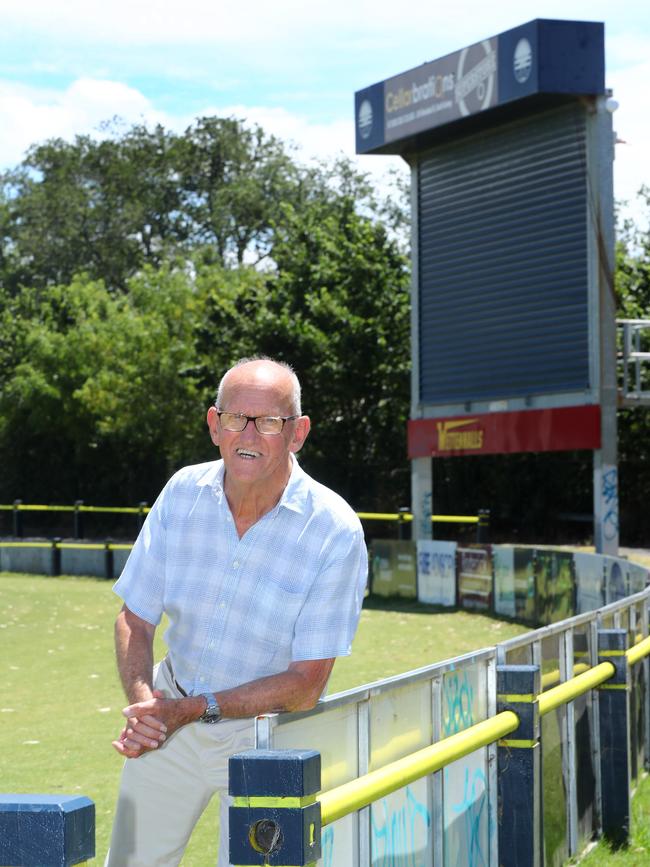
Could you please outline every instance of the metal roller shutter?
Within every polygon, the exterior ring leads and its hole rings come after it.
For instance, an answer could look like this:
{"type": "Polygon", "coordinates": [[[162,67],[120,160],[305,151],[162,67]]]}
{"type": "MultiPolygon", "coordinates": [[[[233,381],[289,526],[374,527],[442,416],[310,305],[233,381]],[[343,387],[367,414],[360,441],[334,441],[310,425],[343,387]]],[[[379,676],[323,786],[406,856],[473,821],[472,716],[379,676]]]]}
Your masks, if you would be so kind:
{"type": "Polygon", "coordinates": [[[576,103],[440,145],[420,158],[418,178],[420,400],[425,404],[442,404],[588,389],[588,328],[586,108],[576,103]]]}

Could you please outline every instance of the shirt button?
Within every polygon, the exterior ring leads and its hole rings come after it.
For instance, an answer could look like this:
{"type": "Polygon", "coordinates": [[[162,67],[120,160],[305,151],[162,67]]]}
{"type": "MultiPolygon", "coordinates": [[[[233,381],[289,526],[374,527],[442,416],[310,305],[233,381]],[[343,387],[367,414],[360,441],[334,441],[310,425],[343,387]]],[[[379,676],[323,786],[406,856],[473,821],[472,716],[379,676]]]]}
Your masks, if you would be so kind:
{"type": "Polygon", "coordinates": [[[233,568],[237,569],[239,565],[239,561],[235,560],[232,565],[233,565],[233,568]]]}
{"type": "Polygon", "coordinates": [[[201,683],[205,682],[205,677],[203,676],[202,675],[199,679],[201,683]]]}
{"type": "Polygon", "coordinates": [[[209,648],[212,649],[214,647],[215,643],[214,641],[210,641],[208,645],[209,648]]]}
{"type": "Polygon", "coordinates": [[[219,607],[222,609],[224,609],[226,607],[224,602],[221,602],[219,607]]]}

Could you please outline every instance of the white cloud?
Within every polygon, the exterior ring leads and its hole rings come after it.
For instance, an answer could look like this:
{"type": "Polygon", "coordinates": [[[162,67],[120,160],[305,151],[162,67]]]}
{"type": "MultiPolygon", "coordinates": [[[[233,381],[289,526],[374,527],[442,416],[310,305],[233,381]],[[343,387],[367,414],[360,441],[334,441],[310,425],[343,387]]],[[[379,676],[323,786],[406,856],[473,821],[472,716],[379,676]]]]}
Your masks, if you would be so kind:
{"type": "Polygon", "coordinates": [[[628,206],[623,212],[633,217],[637,224],[647,226],[648,217],[636,195],[642,183],[650,186],[650,110],[647,84],[650,79],[650,61],[643,62],[608,76],[608,83],[614,91],[614,97],[619,103],[619,109],[615,112],[613,120],[615,131],[622,142],[616,146],[616,156],[614,166],[615,196],[619,200],[627,200],[628,206]]]}
{"type": "Polygon", "coordinates": [[[330,123],[316,123],[289,111],[283,107],[247,106],[241,104],[209,109],[204,113],[236,117],[246,122],[259,125],[268,133],[297,146],[311,156],[321,156],[325,158],[335,156],[341,152],[351,154],[354,149],[354,131],[353,120],[336,120],[330,123]]]}
{"type": "MultiPolygon", "coordinates": [[[[63,91],[38,90],[9,82],[0,82],[0,168],[13,166],[23,158],[25,150],[32,144],[56,137],[71,141],[76,134],[99,134],[101,123],[117,115],[128,124],[139,122],[150,124],[160,123],[167,128],[182,131],[194,120],[191,116],[172,116],[156,110],[150,101],[136,89],[115,81],[79,79],[63,91]]],[[[286,142],[297,146],[299,159],[329,159],[342,154],[354,157],[354,131],[353,118],[335,120],[329,123],[313,122],[282,107],[249,106],[241,105],[208,106],[198,114],[205,115],[233,116],[249,123],[253,123],[286,142]]],[[[358,159],[360,169],[380,179],[389,166],[405,166],[399,157],[367,157],[358,159]]]]}
{"type": "Polygon", "coordinates": [[[137,90],[119,82],[81,78],[74,82],[64,91],[36,89],[12,82],[0,81],[0,166],[8,167],[19,162],[30,145],[54,137],[72,139],[75,134],[96,133],[100,124],[116,115],[131,123],[141,121],[165,123],[168,119],[161,113],[155,110],[150,101],[137,90]]]}

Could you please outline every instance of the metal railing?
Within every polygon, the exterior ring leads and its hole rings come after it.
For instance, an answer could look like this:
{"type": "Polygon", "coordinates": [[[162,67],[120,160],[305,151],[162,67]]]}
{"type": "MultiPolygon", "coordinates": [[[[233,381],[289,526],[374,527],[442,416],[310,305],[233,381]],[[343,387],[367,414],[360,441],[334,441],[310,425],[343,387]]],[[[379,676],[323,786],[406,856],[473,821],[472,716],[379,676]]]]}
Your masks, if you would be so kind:
{"type": "MultiPolygon", "coordinates": [[[[17,499],[11,504],[0,504],[0,511],[11,511],[13,519],[13,537],[22,538],[25,534],[23,513],[32,512],[42,513],[46,512],[73,513],[73,539],[83,539],[85,535],[84,514],[102,514],[135,515],[137,522],[137,530],[139,531],[150,508],[146,501],[141,502],[135,507],[119,507],[86,505],[83,500],[78,500],[72,505],[25,504],[22,500],[17,499]]],[[[487,542],[490,517],[490,510],[479,510],[478,515],[431,515],[432,523],[477,525],[477,542],[487,542]]],[[[356,513],[360,520],[395,523],[397,527],[397,534],[399,539],[405,538],[405,527],[413,521],[413,516],[406,507],[396,512],[371,512],[361,511],[356,513]]]]}
{"type": "MultiPolygon", "coordinates": [[[[622,751],[627,755],[625,744],[628,721],[624,711],[628,686],[628,667],[636,665],[650,655],[650,637],[637,636],[635,646],[625,650],[616,649],[628,640],[624,629],[602,631],[602,649],[598,655],[611,657],[591,668],[579,663],[580,673],[552,688],[528,694],[499,695],[499,705],[513,705],[476,724],[371,772],[324,792],[302,790],[299,797],[277,797],[277,776],[290,780],[296,777],[296,763],[314,764],[315,751],[278,751],[265,755],[261,764],[257,750],[235,756],[234,761],[241,769],[238,775],[246,781],[245,791],[236,793],[234,827],[247,832],[251,852],[275,856],[275,864],[312,865],[320,854],[320,827],[325,827],[380,800],[412,783],[446,767],[479,749],[499,743],[500,815],[507,818],[500,823],[499,864],[522,867],[539,863],[541,847],[541,822],[537,799],[541,729],[535,721],[598,687],[611,690],[617,705],[608,720],[613,722],[621,749],[604,750],[601,756],[603,777],[626,777],[620,764],[622,751]],[[520,838],[512,848],[501,844],[501,827],[507,824],[503,843],[515,832],[520,838]],[[513,749],[520,757],[523,752],[533,774],[522,774],[521,764],[512,754],[513,749]],[[293,772],[279,770],[288,755],[293,772]],[[516,732],[520,739],[506,741],[505,736],[516,732]],[[272,772],[273,780],[264,777],[267,770],[272,772]]],[[[603,826],[607,836],[614,837],[619,845],[626,840],[628,825],[619,826],[622,805],[603,802],[603,826]]],[[[535,679],[539,690],[543,685],[538,666],[503,666],[500,685],[513,683],[512,674],[535,679]]],[[[243,835],[230,833],[238,850],[236,863],[251,864],[258,861],[241,859],[243,835]]],[[[551,683],[557,672],[549,672],[545,683],[551,683]]],[[[313,781],[314,773],[306,773],[303,778],[313,781]]]]}
{"type": "MultiPolygon", "coordinates": [[[[354,812],[418,779],[439,770],[478,749],[493,743],[518,728],[522,720],[512,711],[503,711],[496,715],[399,760],[317,796],[317,800],[321,803],[321,821],[324,826],[354,812]]],[[[544,716],[604,683],[613,677],[616,671],[615,667],[610,661],[605,661],[536,696],[540,716],[544,716]]],[[[628,665],[636,664],[650,654],[650,636],[625,652],[628,665]]]]}
{"type": "Polygon", "coordinates": [[[622,384],[620,395],[620,405],[631,407],[650,406],[650,370],[646,366],[650,359],[650,319],[617,319],[617,323],[619,350],[618,357],[621,368],[622,384]]]}
{"type": "Polygon", "coordinates": [[[137,531],[141,529],[146,515],[150,510],[148,503],[144,501],[139,503],[137,507],[119,507],[86,505],[83,500],[78,500],[72,505],[25,504],[22,500],[17,499],[11,504],[0,504],[0,511],[12,511],[12,535],[21,539],[24,535],[24,513],[31,512],[41,513],[48,512],[73,514],[73,538],[83,539],[85,534],[84,514],[101,514],[134,515],[136,519],[137,531]]]}

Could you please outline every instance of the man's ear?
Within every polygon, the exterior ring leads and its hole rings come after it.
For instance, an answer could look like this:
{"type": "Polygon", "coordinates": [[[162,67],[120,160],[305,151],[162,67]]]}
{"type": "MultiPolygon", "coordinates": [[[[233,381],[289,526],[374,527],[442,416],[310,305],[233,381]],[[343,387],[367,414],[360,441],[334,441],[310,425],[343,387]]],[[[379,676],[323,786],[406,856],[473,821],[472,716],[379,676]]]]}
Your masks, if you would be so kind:
{"type": "Polygon", "coordinates": [[[301,449],[309,433],[311,425],[309,417],[305,415],[298,417],[295,424],[294,433],[289,446],[291,452],[296,453],[301,449]]]}
{"type": "Polygon", "coordinates": [[[219,439],[218,416],[216,406],[212,406],[208,409],[207,416],[207,423],[212,441],[217,447],[219,444],[219,439]]]}

